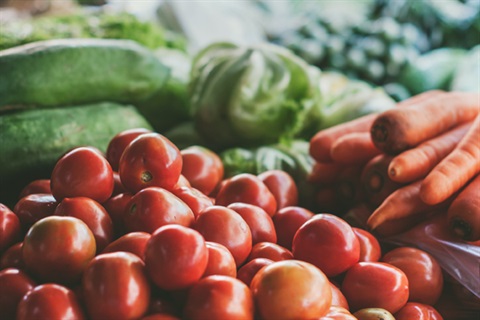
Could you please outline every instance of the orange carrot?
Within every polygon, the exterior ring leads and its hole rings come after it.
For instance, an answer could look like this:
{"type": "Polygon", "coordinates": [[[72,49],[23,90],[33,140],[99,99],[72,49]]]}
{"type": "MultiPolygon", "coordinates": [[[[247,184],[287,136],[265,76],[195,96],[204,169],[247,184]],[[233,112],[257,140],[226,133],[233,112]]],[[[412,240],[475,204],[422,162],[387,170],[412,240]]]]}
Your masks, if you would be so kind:
{"type": "Polygon", "coordinates": [[[453,201],[448,209],[447,214],[450,228],[453,232],[464,240],[473,241],[480,240],[480,175],[477,175],[458,195],[453,201]]]}
{"type": "Polygon", "coordinates": [[[385,111],[378,116],[372,125],[371,130],[372,139],[377,148],[389,154],[397,154],[407,149],[415,146],[442,133],[459,124],[473,120],[480,113],[480,95],[475,93],[455,92],[438,93],[428,99],[400,108],[396,108],[385,111]]]}
{"type": "Polygon", "coordinates": [[[335,188],[337,202],[344,208],[348,208],[355,204],[359,202],[364,199],[363,189],[361,185],[360,178],[362,167],[360,166],[349,166],[344,169],[338,176],[334,184],[334,190],[335,188]]]}
{"type": "Polygon", "coordinates": [[[414,148],[405,151],[392,159],[388,169],[388,176],[394,181],[402,183],[409,183],[425,177],[438,163],[454,149],[469,129],[472,123],[470,122],[459,126],[436,137],[426,141],[414,148]]]}
{"type": "Polygon", "coordinates": [[[358,132],[347,134],[341,137],[334,142],[331,147],[330,154],[331,158],[336,162],[348,164],[360,164],[365,163],[380,153],[380,150],[376,148],[371,139],[370,133],[366,132],[358,132]]]}
{"type": "Polygon", "coordinates": [[[475,120],[464,137],[461,140],[455,149],[436,166],[426,177],[421,185],[420,195],[422,200],[426,203],[431,205],[440,203],[445,200],[459,190],[470,180],[480,172],[480,114],[475,120]]]}
{"type": "Polygon", "coordinates": [[[333,163],[335,162],[330,163],[316,162],[314,164],[311,172],[307,178],[309,182],[318,184],[323,185],[327,185],[332,184],[336,180],[338,175],[345,169],[345,165],[338,163],[333,163]]]}

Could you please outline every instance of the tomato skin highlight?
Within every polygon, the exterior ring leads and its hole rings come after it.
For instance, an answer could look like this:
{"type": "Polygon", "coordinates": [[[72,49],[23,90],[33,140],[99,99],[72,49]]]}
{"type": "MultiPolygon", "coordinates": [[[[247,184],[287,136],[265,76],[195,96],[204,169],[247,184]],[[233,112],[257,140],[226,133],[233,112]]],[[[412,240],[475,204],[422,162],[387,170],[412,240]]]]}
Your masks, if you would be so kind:
{"type": "Polygon", "coordinates": [[[0,255],[11,246],[17,242],[21,241],[22,236],[21,225],[20,221],[17,215],[6,206],[0,203],[0,255]]]}
{"type": "Polygon", "coordinates": [[[20,199],[15,205],[14,210],[13,210],[18,217],[23,228],[27,230],[36,222],[40,220],[45,217],[53,215],[55,210],[58,203],[56,199],[50,194],[30,194],[20,199]]]}
{"type": "Polygon", "coordinates": [[[106,154],[106,158],[109,162],[111,166],[114,171],[118,171],[120,159],[125,149],[128,145],[132,141],[140,135],[151,132],[150,130],[143,128],[133,128],[135,129],[130,129],[122,131],[113,137],[110,141],[107,147],[106,154]]]}
{"type": "Polygon", "coordinates": [[[401,308],[398,312],[394,314],[396,320],[408,320],[412,319],[419,320],[444,320],[441,314],[433,307],[429,305],[424,304],[415,302],[408,302],[405,306],[401,308]]]}
{"type": "Polygon", "coordinates": [[[359,262],[375,262],[380,260],[382,254],[380,245],[377,239],[369,232],[363,229],[352,227],[352,229],[357,237],[359,241],[360,247],[360,255],[359,262]]]}
{"type": "Polygon", "coordinates": [[[202,278],[211,275],[224,275],[233,277],[237,277],[237,270],[234,258],[230,251],[224,246],[218,243],[214,242],[206,241],[206,246],[208,250],[208,263],[202,278]]]}

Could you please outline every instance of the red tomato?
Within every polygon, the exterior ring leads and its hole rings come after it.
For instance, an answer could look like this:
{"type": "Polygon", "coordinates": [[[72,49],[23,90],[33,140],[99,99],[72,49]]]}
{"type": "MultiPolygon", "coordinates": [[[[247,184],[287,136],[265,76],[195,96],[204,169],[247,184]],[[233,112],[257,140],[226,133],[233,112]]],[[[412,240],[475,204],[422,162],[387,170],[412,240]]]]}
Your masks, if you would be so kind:
{"type": "Polygon", "coordinates": [[[243,203],[232,203],[227,207],[235,211],[243,218],[250,228],[252,236],[252,244],[254,245],[260,242],[268,242],[277,243],[277,238],[275,228],[271,217],[261,208],[257,206],[249,204],[243,203]]]}
{"type": "Polygon", "coordinates": [[[17,215],[16,215],[6,206],[0,203],[0,255],[7,249],[15,243],[21,240],[22,236],[20,221],[17,215]]]}
{"type": "Polygon", "coordinates": [[[200,279],[205,272],[208,262],[208,251],[203,236],[198,232],[192,229],[178,225],[168,225],[160,228],[155,231],[147,243],[145,254],[145,263],[147,272],[155,285],[164,290],[174,290],[186,288],[192,285],[200,279]]]}
{"type": "Polygon", "coordinates": [[[195,218],[191,208],[172,193],[164,189],[156,187],[150,187],[142,190],[135,194],[131,199],[124,214],[124,222],[128,231],[142,231],[152,233],[157,229],[162,226],[170,224],[177,224],[188,227],[192,224],[195,218]]]}
{"type": "Polygon", "coordinates": [[[277,238],[277,243],[282,246],[290,250],[291,250],[292,246],[292,242],[295,234],[300,227],[307,221],[314,216],[314,213],[307,209],[301,207],[295,206],[289,206],[291,207],[286,207],[279,210],[277,212],[273,217],[273,222],[276,230],[277,238]]]}
{"type": "Polygon", "coordinates": [[[205,209],[198,217],[193,226],[193,228],[200,232],[207,241],[217,242],[227,247],[234,257],[237,267],[241,265],[247,258],[252,247],[252,238],[250,228],[240,215],[233,210],[226,207],[218,206],[212,206],[205,209]]]}
{"type": "Polygon", "coordinates": [[[55,215],[64,216],[69,216],[77,218],[83,221],[89,227],[93,234],[96,242],[97,253],[101,252],[113,239],[114,233],[112,220],[111,219],[104,207],[94,200],[84,197],[77,197],[75,198],[64,198],[58,205],[54,213],[55,215]]]}
{"type": "Polygon", "coordinates": [[[359,241],[360,247],[360,255],[359,262],[375,262],[380,260],[381,254],[381,248],[379,243],[375,236],[374,236],[369,232],[363,229],[352,227],[353,230],[359,241]]]}
{"type": "Polygon", "coordinates": [[[216,204],[219,205],[227,206],[232,203],[239,202],[247,203],[261,207],[263,209],[271,216],[275,214],[277,206],[275,198],[263,182],[259,178],[254,175],[246,173],[242,173],[235,176],[226,181],[222,188],[219,191],[216,198],[216,204]]]}
{"type": "Polygon", "coordinates": [[[139,136],[130,143],[125,149],[120,159],[119,166],[119,172],[122,183],[130,192],[135,193],[147,187],[159,187],[167,189],[172,189],[176,184],[179,179],[182,168],[182,157],[177,147],[169,140],[162,135],[157,133],[147,133],[139,136]]]}
{"type": "Polygon", "coordinates": [[[342,291],[348,301],[350,308],[354,311],[365,308],[382,308],[393,314],[402,308],[407,302],[409,293],[408,280],[404,272],[390,264],[378,262],[359,262],[348,270],[342,283],[342,291]]]}
{"type": "Polygon", "coordinates": [[[122,236],[116,240],[112,242],[104,249],[102,253],[106,253],[122,251],[132,253],[136,255],[144,261],[144,256],[147,243],[151,236],[151,234],[144,232],[132,232],[122,236]]]}
{"type": "Polygon", "coordinates": [[[182,173],[187,179],[193,187],[204,193],[205,195],[209,195],[223,178],[224,172],[224,166],[219,156],[207,148],[199,146],[191,146],[180,151],[183,159],[183,164],[182,173]]]}
{"type": "Polygon", "coordinates": [[[0,271],[0,314],[3,319],[16,319],[17,307],[20,301],[26,293],[35,287],[35,282],[24,272],[14,268],[11,268],[0,271]]]}
{"type": "Polygon", "coordinates": [[[233,256],[229,250],[224,246],[218,243],[214,242],[206,241],[206,246],[208,250],[208,263],[202,278],[211,275],[224,275],[233,277],[237,277],[237,271],[235,261],[233,256]]]}
{"type": "Polygon", "coordinates": [[[268,242],[259,242],[253,246],[247,261],[258,258],[265,258],[269,259],[273,261],[277,261],[293,259],[293,255],[291,251],[274,243],[268,242]]]}
{"type": "Polygon", "coordinates": [[[72,217],[67,217],[51,216],[43,219],[35,223],[30,229],[24,239],[22,251],[22,256],[26,267],[30,272],[46,282],[71,283],[79,279],[87,264],[95,255],[96,248],[94,235],[85,223],[79,219],[72,217]]]}
{"type": "Polygon", "coordinates": [[[183,187],[187,187],[191,188],[192,187],[190,183],[185,177],[185,176],[181,174],[177,182],[173,188],[171,189],[175,189],[183,187]]]}
{"type": "Polygon", "coordinates": [[[18,217],[22,226],[27,229],[31,226],[36,222],[45,217],[53,215],[55,209],[58,204],[54,197],[50,194],[31,194],[19,200],[16,204],[14,208],[14,212],[18,217]]]}
{"type": "Polygon", "coordinates": [[[303,261],[293,260],[276,261],[259,270],[252,280],[250,287],[252,291],[258,311],[262,319],[314,319],[326,315],[331,305],[332,295],[329,281],[323,272],[311,264],[303,261]]]}
{"type": "Polygon", "coordinates": [[[259,179],[264,182],[264,183],[276,199],[277,206],[277,210],[290,206],[296,206],[298,203],[298,192],[296,184],[292,177],[284,171],[280,170],[269,170],[258,175],[259,179]]]}
{"type": "Polygon", "coordinates": [[[140,135],[147,133],[151,133],[151,130],[143,128],[135,128],[131,129],[125,130],[119,133],[112,138],[109,143],[106,152],[106,158],[109,162],[113,170],[118,171],[119,163],[121,157],[126,147],[136,138],[140,135]]]}
{"type": "Polygon", "coordinates": [[[332,306],[336,306],[344,308],[349,311],[349,307],[347,299],[345,297],[341,291],[340,288],[331,282],[330,281],[330,285],[332,292],[332,306]]]}
{"type": "Polygon", "coordinates": [[[260,269],[264,267],[273,263],[275,261],[265,258],[256,258],[251,260],[239,268],[239,269],[237,273],[237,279],[241,280],[243,282],[248,286],[250,287],[251,282],[253,278],[260,269]]]}
{"type": "Polygon", "coordinates": [[[172,296],[171,291],[166,291],[156,290],[152,295],[150,299],[150,303],[147,314],[168,314],[174,316],[178,314],[176,307],[172,300],[172,296]]]}
{"type": "Polygon", "coordinates": [[[442,293],[444,280],[441,268],[436,259],[426,252],[417,248],[402,247],[391,250],[382,257],[381,261],[392,265],[402,270],[407,276],[409,284],[409,301],[417,302],[430,305],[434,305],[442,293]]]}
{"type": "Polygon", "coordinates": [[[111,197],[115,196],[121,193],[125,193],[128,192],[124,186],[121,181],[120,176],[117,171],[116,173],[114,170],[113,174],[114,180],[114,189],[112,193],[111,197]]]}
{"type": "Polygon", "coordinates": [[[324,316],[319,318],[318,320],[357,320],[357,318],[350,313],[347,308],[332,305],[329,310],[327,314],[324,316]]]}
{"type": "Polygon", "coordinates": [[[22,253],[23,242],[20,242],[15,244],[9,248],[1,255],[0,262],[0,270],[2,270],[8,268],[14,268],[22,270],[25,269],[25,265],[23,260],[22,253]]]}
{"type": "Polygon", "coordinates": [[[142,260],[134,254],[125,252],[115,252],[97,255],[89,264],[84,273],[82,281],[82,286],[87,313],[91,319],[116,319],[120,320],[125,319],[134,319],[139,318],[145,314],[149,306],[150,298],[150,286],[145,271],[145,266],[142,260]]]}
{"type": "Polygon", "coordinates": [[[425,304],[414,302],[408,302],[405,306],[401,308],[398,312],[394,314],[396,320],[413,320],[411,319],[420,320],[443,320],[443,318],[434,307],[425,304]]]}
{"type": "Polygon", "coordinates": [[[228,276],[218,275],[214,275],[203,278],[194,285],[189,292],[184,311],[185,319],[195,320],[196,319],[203,320],[207,319],[211,320],[242,319],[248,320],[254,318],[254,305],[250,289],[242,282],[237,279],[228,276]]]}
{"type": "Polygon", "coordinates": [[[312,263],[325,273],[329,277],[339,275],[347,270],[358,262],[360,255],[360,245],[358,239],[350,226],[342,219],[336,216],[329,214],[317,214],[300,227],[294,237],[292,246],[293,256],[297,259],[306,261],[312,263]]]}
{"type": "Polygon", "coordinates": [[[56,284],[50,283],[37,286],[25,294],[18,305],[17,320],[50,319],[86,319],[78,300],[73,291],[63,286],[56,284]]]}
{"type": "Polygon", "coordinates": [[[117,236],[125,233],[124,216],[127,209],[128,204],[133,196],[132,194],[127,192],[128,193],[121,193],[117,195],[112,197],[103,204],[104,207],[108,213],[112,221],[115,233],[117,236]]]}
{"type": "Polygon", "coordinates": [[[50,179],[37,179],[39,180],[34,180],[27,184],[22,190],[19,197],[20,199],[28,195],[33,194],[37,194],[42,193],[47,194],[51,194],[50,183],[50,179]]]}
{"type": "Polygon", "coordinates": [[[205,208],[213,205],[213,201],[207,196],[198,190],[194,188],[188,187],[180,187],[172,190],[172,193],[189,206],[193,213],[196,218],[205,208]]]}

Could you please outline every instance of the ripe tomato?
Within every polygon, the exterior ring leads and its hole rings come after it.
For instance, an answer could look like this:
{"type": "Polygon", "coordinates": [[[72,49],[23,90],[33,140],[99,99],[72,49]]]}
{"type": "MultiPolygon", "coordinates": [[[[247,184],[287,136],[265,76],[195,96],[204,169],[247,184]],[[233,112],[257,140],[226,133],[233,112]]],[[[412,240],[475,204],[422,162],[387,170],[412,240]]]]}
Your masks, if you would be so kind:
{"type": "Polygon", "coordinates": [[[145,266],[142,260],[134,254],[125,252],[115,252],[97,255],[89,264],[84,273],[82,281],[82,287],[86,308],[89,318],[102,320],[105,319],[134,319],[139,318],[145,314],[148,308],[150,300],[150,286],[145,271],[145,266]]]}
{"type": "Polygon", "coordinates": [[[121,156],[128,144],[140,135],[151,132],[152,131],[144,128],[135,128],[131,129],[125,130],[119,133],[112,138],[109,143],[107,147],[106,154],[106,158],[109,162],[111,166],[114,171],[118,171],[119,163],[121,156]]]}
{"type": "MultiPolygon", "coordinates": [[[[327,314],[324,316],[319,318],[318,320],[359,320],[349,312],[346,308],[338,306],[332,305],[329,310],[327,314]]],[[[383,319],[381,320],[385,320],[387,319],[383,319]]]]}
{"type": "Polygon", "coordinates": [[[298,203],[298,192],[297,187],[294,180],[289,174],[284,171],[280,170],[268,170],[258,175],[259,179],[264,182],[264,183],[273,195],[276,200],[277,206],[277,210],[290,206],[296,206],[298,203]]]}
{"type": "Polygon", "coordinates": [[[208,250],[208,263],[202,278],[211,275],[224,275],[233,277],[237,277],[237,271],[235,261],[230,251],[224,246],[218,243],[214,242],[206,241],[206,246],[208,250]]]}
{"type": "Polygon", "coordinates": [[[442,293],[444,280],[441,268],[436,259],[426,252],[417,248],[403,247],[391,250],[382,257],[381,261],[388,263],[402,270],[407,276],[409,284],[409,301],[417,302],[430,305],[434,305],[442,293]]]}
{"type": "Polygon", "coordinates": [[[87,197],[92,199],[101,203],[105,202],[112,194],[114,187],[113,171],[109,163],[97,149],[89,147],[79,147],[68,152],[58,160],[51,174],[51,188],[53,196],[59,201],[66,197],[87,197]]]}
{"type": "Polygon", "coordinates": [[[237,273],[237,279],[241,280],[243,282],[248,286],[250,287],[251,282],[253,278],[260,269],[268,265],[273,263],[275,261],[265,258],[256,258],[247,262],[247,263],[240,267],[237,273]]]}
{"type": "Polygon", "coordinates": [[[349,307],[347,299],[345,297],[341,291],[340,288],[331,282],[330,281],[330,285],[332,292],[332,306],[336,306],[344,308],[349,311],[349,307]]]}
{"type": "Polygon", "coordinates": [[[342,219],[336,216],[329,214],[317,214],[300,227],[294,237],[292,248],[294,258],[312,263],[325,273],[329,278],[343,273],[358,262],[360,255],[360,247],[358,239],[350,226],[342,219]]]}
{"type": "Polygon", "coordinates": [[[249,204],[236,202],[231,204],[227,207],[238,213],[245,221],[248,225],[250,229],[252,236],[252,244],[254,245],[260,242],[268,242],[277,243],[277,238],[275,228],[271,217],[261,208],[257,206],[249,204]]]}
{"type": "Polygon", "coordinates": [[[112,193],[111,197],[118,195],[118,194],[128,192],[124,186],[121,181],[119,173],[114,171],[113,173],[114,181],[114,189],[112,193]]]}
{"type": "Polygon", "coordinates": [[[381,248],[379,243],[375,236],[374,236],[369,232],[363,229],[352,227],[353,230],[359,241],[360,247],[360,255],[359,262],[375,262],[380,260],[381,254],[381,248]]]}
{"type": "Polygon", "coordinates": [[[47,194],[51,194],[50,183],[50,179],[37,179],[39,180],[34,180],[29,183],[21,190],[19,198],[21,199],[22,198],[28,195],[33,194],[37,194],[42,193],[47,194]]]}
{"type": "Polygon", "coordinates": [[[182,174],[190,183],[192,187],[197,189],[206,195],[210,194],[222,179],[224,174],[224,169],[222,161],[218,155],[205,147],[197,146],[191,146],[181,150],[183,162],[182,174]]]}
{"type": "Polygon", "coordinates": [[[45,217],[53,215],[55,209],[58,204],[55,198],[50,194],[32,194],[20,199],[16,204],[14,208],[14,212],[18,217],[22,226],[26,230],[36,222],[45,217]]]}
{"type": "Polygon", "coordinates": [[[291,251],[281,246],[274,243],[268,242],[259,242],[253,246],[247,261],[258,258],[265,258],[269,259],[273,261],[277,261],[293,259],[293,255],[291,251]]]}
{"type": "Polygon", "coordinates": [[[107,245],[107,246],[102,253],[106,253],[122,251],[127,252],[133,253],[143,260],[144,260],[144,256],[147,243],[151,236],[151,234],[144,232],[132,232],[124,235],[107,245]]]}
{"type": "Polygon", "coordinates": [[[172,190],[172,193],[189,206],[193,213],[196,218],[205,208],[213,205],[213,201],[207,196],[198,190],[194,188],[190,187],[180,187],[172,190]]]}
{"type": "Polygon", "coordinates": [[[170,224],[177,224],[188,227],[192,224],[195,218],[191,209],[182,201],[170,192],[162,188],[154,187],[150,187],[141,190],[132,197],[127,206],[124,216],[124,223],[128,231],[142,231],[152,233],[157,229],[162,226],[170,224]]]}
{"type": "Polygon", "coordinates": [[[60,216],[69,216],[77,218],[81,220],[89,227],[93,234],[95,239],[97,253],[101,252],[113,239],[114,235],[113,224],[111,219],[104,207],[94,200],[86,197],[77,197],[75,198],[64,198],[58,205],[55,210],[54,214],[60,216]]]}
{"type": "Polygon", "coordinates": [[[193,228],[202,234],[206,241],[210,241],[219,243],[225,246],[232,254],[235,260],[237,267],[241,265],[247,258],[252,247],[252,238],[250,228],[240,215],[233,210],[222,206],[212,206],[207,208],[201,213],[193,224],[193,228]]]}
{"type": "Polygon", "coordinates": [[[160,228],[155,231],[147,243],[145,251],[145,263],[147,272],[153,282],[158,287],[165,290],[174,290],[187,288],[199,280],[205,272],[208,262],[208,251],[203,236],[198,232],[192,229],[178,225],[168,225],[160,228]]]}
{"type": "Polygon", "coordinates": [[[119,166],[119,172],[122,183],[130,192],[135,193],[147,187],[159,187],[167,189],[172,189],[179,179],[182,168],[182,158],[179,150],[173,143],[162,135],[157,133],[147,133],[139,136],[130,143],[125,149],[120,159],[119,166]]]}
{"type": "Polygon", "coordinates": [[[21,227],[20,222],[18,216],[13,213],[6,205],[0,204],[0,255],[7,249],[15,243],[21,240],[22,236],[21,227]]]}
{"type": "Polygon", "coordinates": [[[10,247],[1,255],[0,260],[0,270],[2,270],[8,268],[14,268],[18,269],[23,270],[25,269],[25,265],[23,260],[22,253],[23,242],[20,242],[15,244],[10,247]]]}
{"type": "Polygon", "coordinates": [[[246,173],[242,173],[235,176],[226,181],[219,191],[216,197],[216,204],[219,205],[227,206],[232,203],[239,202],[247,203],[261,207],[263,209],[271,216],[275,214],[277,206],[275,198],[263,182],[259,178],[254,175],[246,173]]]}
{"type": "Polygon", "coordinates": [[[401,308],[398,312],[394,314],[396,320],[409,320],[413,319],[418,320],[443,320],[443,318],[434,307],[425,304],[414,302],[408,302],[405,306],[401,308]]]}
{"type": "Polygon", "coordinates": [[[95,255],[96,249],[94,235],[85,223],[79,219],[72,217],[51,216],[44,218],[33,225],[29,230],[23,242],[22,255],[26,268],[34,275],[45,282],[72,283],[79,279],[87,264],[95,255]]]}
{"type": "Polygon", "coordinates": [[[350,308],[354,311],[365,308],[382,308],[393,314],[402,308],[407,302],[409,293],[408,280],[404,272],[390,264],[378,262],[359,262],[348,270],[342,283],[342,291],[348,301],[350,308]]]}
{"type": "Polygon", "coordinates": [[[311,264],[303,261],[293,260],[276,261],[259,270],[252,280],[250,287],[251,288],[258,311],[262,319],[314,319],[326,315],[331,305],[332,295],[329,281],[323,272],[311,264]]]}
{"type": "Polygon", "coordinates": [[[300,227],[309,219],[314,216],[314,213],[307,209],[301,207],[295,206],[289,206],[291,207],[286,207],[279,210],[277,212],[273,217],[273,222],[276,230],[277,238],[277,243],[282,246],[290,250],[292,249],[292,242],[295,234],[300,227]]]}
{"type": "Polygon", "coordinates": [[[127,211],[127,207],[129,202],[133,196],[131,193],[125,192],[127,193],[121,193],[112,197],[103,204],[104,207],[108,213],[113,223],[114,231],[117,236],[125,234],[124,216],[127,211]]]}
{"type": "Polygon", "coordinates": [[[36,284],[25,272],[13,268],[10,268],[0,271],[0,314],[3,319],[16,319],[17,308],[18,304],[26,293],[34,288],[36,284]]]}
{"type": "Polygon", "coordinates": [[[63,286],[56,284],[50,283],[48,284],[39,285],[26,293],[18,305],[17,320],[48,319],[77,319],[81,320],[86,318],[76,296],[73,291],[63,286]]]}
{"type": "Polygon", "coordinates": [[[213,320],[238,319],[244,319],[246,320],[254,318],[254,305],[250,289],[240,280],[228,276],[218,275],[213,275],[201,279],[189,291],[184,311],[185,319],[195,320],[196,319],[202,320],[206,319],[213,320]]]}

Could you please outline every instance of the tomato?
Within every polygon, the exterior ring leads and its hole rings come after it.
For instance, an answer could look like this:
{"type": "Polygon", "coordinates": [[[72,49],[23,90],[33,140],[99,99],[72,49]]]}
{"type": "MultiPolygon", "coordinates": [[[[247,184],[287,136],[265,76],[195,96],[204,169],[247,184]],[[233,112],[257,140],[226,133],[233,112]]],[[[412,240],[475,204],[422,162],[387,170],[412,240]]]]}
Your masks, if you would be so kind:
{"type": "Polygon", "coordinates": [[[378,262],[359,262],[348,270],[343,281],[341,290],[347,299],[350,307],[354,311],[365,308],[382,308],[393,314],[402,308],[408,300],[409,290],[408,280],[404,272],[390,264],[378,262]]]}
{"type": "MultiPolygon", "coordinates": [[[[324,316],[319,318],[319,320],[359,320],[349,312],[347,308],[332,305],[329,310],[327,314],[324,316]]],[[[380,319],[383,320],[387,320],[385,319],[380,319]]]]}
{"type": "Polygon", "coordinates": [[[142,320],[179,320],[181,319],[177,317],[169,314],[152,314],[142,318],[142,320]]]}
{"type": "Polygon", "coordinates": [[[117,171],[116,173],[114,170],[113,174],[114,180],[114,189],[112,193],[111,197],[115,196],[121,193],[125,193],[128,192],[124,186],[121,181],[120,176],[117,171]]]}
{"type": "Polygon", "coordinates": [[[25,269],[25,265],[23,260],[22,253],[23,242],[20,242],[13,245],[9,248],[1,255],[0,260],[0,270],[2,270],[8,268],[14,268],[22,270],[25,269]]]}
{"type": "Polygon", "coordinates": [[[128,129],[121,132],[115,135],[110,141],[107,147],[106,154],[106,158],[109,162],[113,170],[118,171],[120,159],[126,147],[136,138],[140,135],[147,133],[151,133],[151,130],[143,128],[135,128],[133,129],[128,129]]]}
{"type": "Polygon", "coordinates": [[[58,160],[51,174],[51,190],[54,197],[59,201],[66,197],[87,197],[99,202],[103,203],[112,195],[114,187],[114,179],[112,169],[109,163],[97,149],[89,147],[79,147],[68,152],[58,160]]]}
{"type": "Polygon", "coordinates": [[[21,199],[22,198],[28,195],[33,194],[37,194],[42,193],[47,194],[51,194],[50,183],[50,179],[37,179],[39,180],[34,180],[29,183],[21,190],[19,198],[21,199]]]}
{"type": "Polygon", "coordinates": [[[349,307],[347,299],[345,297],[341,291],[340,288],[331,282],[330,281],[330,285],[332,293],[332,306],[336,306],[344,308],[349,311],[349,307]]]}
{"type": "Polygon", "coordinates": [[[241,280],[243,282],[248,286],[250,287],[251,282],[253,278],[260,269],[274,262],[275,261],[265,258],[256,258],[247,262],[247,263],[240,267],[237,273],[237,279],[241,280]]]}
{"type": "Polygon", "coordinates": [[[51,283],[40,285],[27,292],[23,297],[18,306],[17,320],[50,319],[76,319],[80,320],[86,318],[76,296],[73,291],[63,286],[56,284],[51,283]]]}
{"type": "Polygon", "coordinates": [[[262,319],[314,319],[326,315],[331,305],[332,295],[329,281],[323,272],[311,264],[303,261],[293,260],[276,261],[259,270],[252,280],[250,287],[252,291],[257,309],[262,319]]]}
{"type": "Polygon", "coordinates": [[[399,247],[387,253],[382,257],[381,261],[388,263],[402,270],[407,276],[409,284],[409,301],[417,302],[430,305],[434,305],[442,293],[444,280],[441,267],[436,260],[428,253],[420,249],[407,247],[399,247]]]}
{"type": "Polygon", "coordinates": [[[171,292],[163,291],[159,292],[153,292],[150,299],[150,303],[147,314],[168,314],[174,316],[178,315],[178,312],[172,300],[172,296],[171,292]]]}
{"type": "Polygon", "coordinates": [[[147,272],[153,282],[160,288],[166,290],[174,290],[186,288],[190,286],[199,280],[205,272],[208,262],[208,251],[203,236],[198,232],[192,229],[178,225],[167,225],[156,230],[152,235],[147,244],[145,251],[145,263],[147,272]]]}
{"type": "Polygon", "coordinates": [[[277,210],[290,206],[296,206],[298,203],[298,192],[296,184],[292,177],[284,171],[280,170],[268,170],[258,175],[259,179],[264,182],[264,183],[273,195],[276,200],[277,206],[277,210]]]}
{"type": "Polygon", "coordinates": [[[237,267],[241,265],[247,258],[252,247],[252,238],[250,228],[240,215],[233,210],[222,206],[212,206],[207,208],[201,213],[193,224],[193,228],[200,232],[206,240],[219,243],[225,246],[233,255],[237,267]]]}
{"type": "Polygon", "coordinates": [[[258,258],[265,258],[269,259],[273,261],[277,261],[293,259],[293,255],[291,251],[274,243],[268,242],[259,242],[253,246],[247,261],[258,258]]]}
{"type": "Polygon", "coordinates": [[[130,192],[135,193],[147,187],[159,187],[167,189],[172,189],[176,184],[179,179],[182,168],[182,157],[177,147],[169,140],[162,135],[157,133],[147,133],[139,136],[130,143],[125,149],[120,159],[119,166],[119,172],[122,183],[130,192]]]}
{"type": "Polygon", "coordinates": [[[295,206],[289,206],[291,207],[286,207],[279,210],[277,212],[273,217],[273,221],[275,228],[277,236],[277,243],[282,246],[290,250],[291,250],[292,246],[292,242],[295,234],[300,227],[307,221],[314,216],[314,213],[307,209],[301,207],[295,206]]]}
{"type": "Polygon", "coordinates": [[[131,193],[125,192],[127,193],[121,193],[112,197],[103,204],[104,207],[108,213],[113,223],[114,231],[117,236],[125,233],[124,216],[127,209],[128,204],[133,196],[131,193]]]}
{"type": "Polygon", "coordinates": [[[3,319],[7,320],[16,318],[17,308],[18,304],[26,293],[34,288],[36,284],[25,272],[13,268],[9,268],[4,270],[0,271],[0,314],[3,319]]]}
{"type": "Polygon", "coordinates": [[[336,216],[329,214],[317,214],[300,227],[294,237],[292,246],[292,250],[294,258],[312,263],[325,273],[329,277],[339,275],[347,270],[358,262],[360,255],[360,245],[358,239],[350,226],[342,219],[336,216]]]}
{"type": "Polygon", "coordinates": [[[369,232],[363,229],[352,227],[353,230],[359,241],[360,247],[360,255],[359,262],[375,262],[380,260],[381,254],[381,248],[379,243],[375,236],[374,236],[369,232]]]}
{"type": "Polygon", "coordinates": [[[245,221],[248,225],[250,229],[252,236],[252,244],[254,245],[260,242],[268,242],[277,243],[277,238],[275,228],[271,217],[261,208],[257,206],[249,204],[236,202],[231,204],[227,207],[238,213],[245,221]]]}
{"type": "Polygon", "coordinates": [[[187,187],[191,188],[192,187],[190,183],[185,177],[185,176],[181,174],[177,182],[173,188],[171,189],[175,189],[183,187],[187,187]]]}
{"type": "Polygon", "coordinates": [[[142,260],[134,254],[125,252],[115,252],[97,255],[89,264],[84,273],[82,280],[82,286],[87,313],[91,319],[135,319],[141,317],[146,313],[149,306],[150,298],[150,285],[145,272],[145,266],[142,260]]]}
{"type": "Polygon", "coordinates": [[[55,209],[58,204],[55,198],[50,194],[32,194],[20,199],[16,204],[13,210],[18,217],[22,226],[27,229],[36,222],[45,217],[53,215],[55,209]]]}
{"type": "Polygon", "coordinates": [[[1,254],[12,245],[17,242],[21,240],[22,236],[20,221],[17,215],[12,212],[6,205],[0,204],[0,254],[1,254]]]}
{"type": "Polygon", "coordinates": [[[147,243],[151,236],[151,234],[144,232],[132,232],[122,236],[109,244],[107,246],[102,253],[106,253],[122,251],[127,252],[133,253],[143,260],[144,260],[144,256],[147,243]]]}
{"type": "Polygon", "coordinates": [[[259,178],[254,175],[246,173],[242,173],[235,176],[226,181],[219,191],[216,197],[216,204],[219,205],[227,206],[232,203],[239,202],[247,203],[261,207],[263,209],[271,216],[275,214],[277,206],[275,198],[264,183],[259,178]]]}
{"type": "Polygon", "coordinates": [[[189,206],[193,213],[196,218],[205,208],[213,205],[213,201],[207,196],[198,190],[194,188],[190,187],[180,187],[172,190],[172,193],[189,206]]]}
{"type": "Polygon", "coordinates": [[[250,289],[240,280],[228,276],[218,275],[214,275],[203,278],[194,285],[189,292],[184,311],[185,319],[195,320],[196,319],[203,320],[207,319],[212,320],[239,319],[244,319],[246,320],[254,318],[254,305],[250,289]]]}
{"type": "Polygon", "coordinates": [[[35,223],[30,229],[26,235],[23,244],[22,255],[26,268],[33,274],[43,281],[47,282],[70,283],[74,282],[79,279],[89,261],[94,257],[96,250],[94,235],[85,223],[79,219],[72,217],[51,216],[43,219],[35,223]]]}
{"type": "Polygon", "coordinates": [[[211,193],[222,179],[224,174],[224,166],[219,156],[207,148],[199,146],[190,146],[180,151],[183,159],[183,164],[182,173],[192,186],[207,195],[211,193]]]}
{"type": "Polygon", "coordinates": [[[208,263],[202,278],[211,275],[224,275],[233,277],[237,277],[237,271],[235,261],[233,256],[229,250],[224,246],[218,243],[214,242],[206,241],[206,246],[208,250],[208,263]]]}
{"type": "Polygon", "coordinates": [[[75,198],[64,198],[58,205],[54,213],[55,215],[64,216],[69,216],[77,218],[83,221],[89,227],[93,234],[95,239],[97,253],[101,252],[113,239],[114,233],[112,220],[111,219],[104,207],[94,200],[84,197],[77,197],[75,198]]]}
{"type": "Polygon", "coordinates": [[[394,315],[396,320],[409,320],[413,319],[418,320],[443,320],[443,318],[434,307],[425,304],[414,302],[409,302],[403,307],[394,315]]]}
{"type": "Polygon", "coordinates": [[[124,223],[128,231],[142,231],[152,233],[157,229],[162,226],[170,224],[177,224],[188,227],[192,224],[195,218],[191,208],[172,193],[162,188],[154,187],[150,187],[141,190],[132,197],[127,206],[124,216],[124,223]]]}

